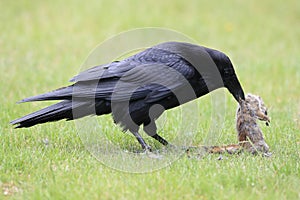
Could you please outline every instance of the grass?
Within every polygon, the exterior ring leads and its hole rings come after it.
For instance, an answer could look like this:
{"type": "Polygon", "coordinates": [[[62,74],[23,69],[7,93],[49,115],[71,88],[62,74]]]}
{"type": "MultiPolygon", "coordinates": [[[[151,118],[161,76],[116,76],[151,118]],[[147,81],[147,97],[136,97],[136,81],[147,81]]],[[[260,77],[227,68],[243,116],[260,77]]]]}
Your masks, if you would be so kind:
{"type": "MultiPolygon", "coordinates": [[[[299,98],[300,94],[299,47],[300,34],[299,21],[300,5],[298,1],[275,2],[271,1],[220,1],[216,2],[192,1],[166,1],[157,2],[149,1],[90,1],[86,3],[79,1],[0,1],[0,46],[1,92],[0,107],[1,111],[0,132],[1,143],[0,154],[0,199],[231,199],[299,199],[300,171],[299,147],[300,143],[300,107],[299,98]],[[60,122],[41,125],[29,129],[15,130],[9,125],[9,121],[43,107],[50,103],[35,103],[16,105],[15,102],[23,98],[54,89],[67,84],[68,80],[79,71],[81,65],[88,54],[97,44],[117,33],[137,27],[161,27],[174,29],[187,35],[203,45],[219,49],[227,53],[234,63],[236,71],[246,92],[250,92],[262,96],[270,110],[271,126],[267,128],[261,124],[264,134],[273,154],[272,158],[265,158],[244,154],[237,156],[224,155],[221,161],[217,161],[218,155],[208,155],[201,159],[189,159],[184,156],[169,166],[151,173],[139,174],[126,173],[114,170],[102,164],[88,152],[77,134],[75,125],[71,122],[60,122]]],[[[236,142],[234,119],[236,103],[224,89],[227,97],[224,129],[215,144],[227,144],[236,142]]],[[[196,132],[194,143],[200,144],[210,125],[211,108],[210,96],[199,99],[200,128],[196,132]]],[[[108,115],[97,119],[102,125],[104,134],[116,136],[115,141],[126,147],[137,144],[128,135],[124,136],[115,128],[111,130],[112,122],[108,115]]],[[[161,134],[167,138],[172,137],[172,130],[177,130],[169,127],[161,134]]],[[[176,111],[167,112],[171,122],[176,122],[176,111]]],[[[148,140],[153,145],[159,147],[154,141],[148,140]]]]}

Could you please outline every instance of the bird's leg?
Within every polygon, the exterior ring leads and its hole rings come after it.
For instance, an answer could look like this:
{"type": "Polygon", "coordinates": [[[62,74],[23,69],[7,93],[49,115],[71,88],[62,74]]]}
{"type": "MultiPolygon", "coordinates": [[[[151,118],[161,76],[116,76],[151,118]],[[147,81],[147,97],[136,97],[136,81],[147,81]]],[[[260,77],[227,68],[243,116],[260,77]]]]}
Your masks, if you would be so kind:
{"type": "Polygon", "coordinates": [[[157,134],[153,135],[150,136],[152,137],[158,141],[162,144],[166,146],[169,144],[166,140],[157,134]]]}
{"type": "Polygon", "coordinates": [[[138,132],[133,131],[132,133],[136,138],[141,145],[143,149],[143,150],[148,151],[146,150],[151,151],[151,147],[147,144],[138,132]]]}
{"type": "Polygon", "coordinates": [[[169,145],[168,141],[167,141],[163,138],[157,134],[157,129],[156,125],[154,121],[150,121],[152,122],[148,124],[143,126],[144,131],[150,136],[158,141],[165,146],[169,145]]]}

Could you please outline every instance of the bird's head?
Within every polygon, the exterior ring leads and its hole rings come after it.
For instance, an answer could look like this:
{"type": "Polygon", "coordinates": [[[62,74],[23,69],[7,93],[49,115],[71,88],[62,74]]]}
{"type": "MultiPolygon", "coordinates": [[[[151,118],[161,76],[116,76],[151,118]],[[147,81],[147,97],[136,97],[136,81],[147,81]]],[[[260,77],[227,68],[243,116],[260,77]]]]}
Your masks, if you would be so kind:
{"type": "Polygon", "coordinates": [[[245,97],[244,92],[240,83],[237,77],[233,66],[228,56],[227,56],[221,52],[214,50],[208,51],[208,52],[214,61],[221,75],[223,82],[224,85],[229,91],[233,96],[238,103],[240,99],[245,100],[245,97]]]}

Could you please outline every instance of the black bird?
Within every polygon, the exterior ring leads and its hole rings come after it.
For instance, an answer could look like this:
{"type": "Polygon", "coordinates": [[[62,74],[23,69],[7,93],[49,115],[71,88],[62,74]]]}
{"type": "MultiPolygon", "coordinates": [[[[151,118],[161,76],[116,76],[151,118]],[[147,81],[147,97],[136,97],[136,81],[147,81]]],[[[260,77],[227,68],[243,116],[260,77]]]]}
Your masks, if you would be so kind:
{"type": "Polygon", "coordinates": [[[157,134],[155,120],[161,115],[163,111],[175,107],[204,95],[214,90],[222,87],[226,87],[236,100],[245,99],[243,90],[236,75],[232,64],[229,58],[223,53],[219,51],[201,46],[187,43],[175,42],[167,42],[159,44],[120,61],[115,61],[107,64],[94,67],[80,73],[69,81],[76,82],[68,87],[60,88],[51,92],[23,99],[19,102],[43,101],[48,100],[61,100],[63,101],[50,106],[10,122],[18,128],[29,127],[37,124],[65,119],[71,120],[83,117],[89,115],[100,115],[112,113],[115,123],[119,124],[123,127],[124,131],[129,130],[136,138],[144,150],[150,149],[138,132],[139,126],[143,124],[144,131],[150,136],[157,140],[164,145],[168,145],[167,141],[157,134]]]}

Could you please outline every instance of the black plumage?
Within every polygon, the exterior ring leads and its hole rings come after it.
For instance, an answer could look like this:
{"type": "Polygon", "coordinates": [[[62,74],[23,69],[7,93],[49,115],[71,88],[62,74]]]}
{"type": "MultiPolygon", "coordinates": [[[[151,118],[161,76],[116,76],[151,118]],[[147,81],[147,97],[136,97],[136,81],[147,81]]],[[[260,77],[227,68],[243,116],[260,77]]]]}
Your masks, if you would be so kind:
{"type": "Polygon", "coordinates": [[[244,93],[242,88],[236,75],[230,59],[222,52],[193,44],[176,42],[166,42],[149,48],[132,56],[120,61],[115,61],[107,64],[94,67],[82,72],[70,80],[74,84],[43,94],[23,99],[19,102],[41,101],[50,100],[61,100],[63,101],[50,106],[10,122],[18,128],[29,127],[37,124],[64,119],[71,120],[94,114],[99,115],[112,113],[115,122],[121,125],[123,129],[132,132],[144,149],[150,148],[145,142],[138,132],[139,126],[143,124],[145,132],[165,145],[169,143],[157,134],[155,121],[162,113],[165,110],[175,107],[204,95],[220,87],[226,87],[236,100],[244,99],[244,93]],[[148,113],[152,106],[157,104],[161,106],[155,106],[154,112],[148,113]]]}

